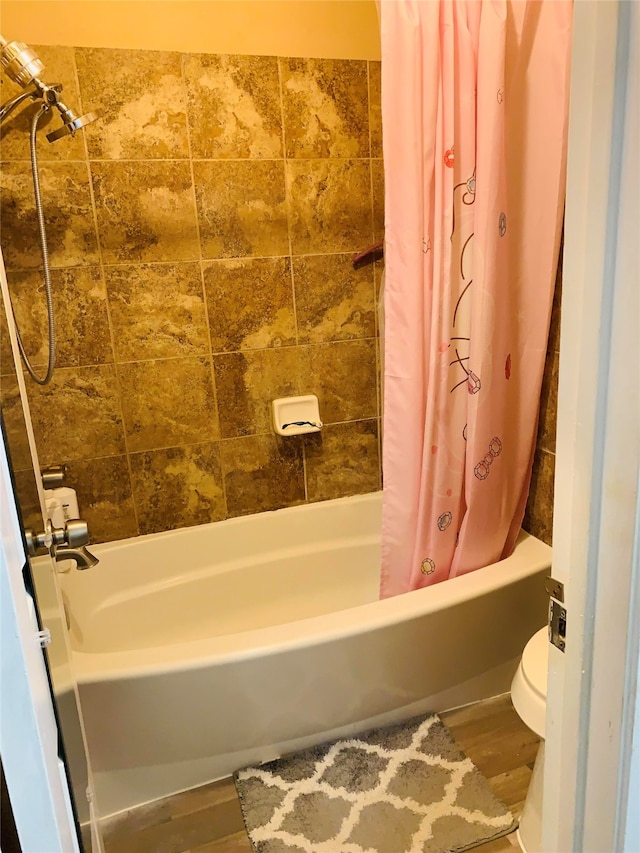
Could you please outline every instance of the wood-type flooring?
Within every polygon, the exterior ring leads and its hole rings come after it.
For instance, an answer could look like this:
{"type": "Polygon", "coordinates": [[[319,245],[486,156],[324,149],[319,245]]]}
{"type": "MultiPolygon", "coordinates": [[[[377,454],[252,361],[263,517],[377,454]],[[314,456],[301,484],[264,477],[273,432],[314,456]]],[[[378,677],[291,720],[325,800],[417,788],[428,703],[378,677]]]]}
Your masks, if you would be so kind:
{"type": "MultiPolygon", "coordinates": [[[[136,809],[106,821],[103,826],[106,853],[253,853],[244,829],[240,806],[232,779],[225,779],[136,809]]],[[[512,707],[509,696],[505,695],[440,715],[460,747],[486,777],[496,795],[507,804],[515,815],[519,816],[530,780],[539,740],[522,722],[512,707]]],[[[474,848],[477,853],[515,853],[519,849],[513,835],[474,848]]]]}

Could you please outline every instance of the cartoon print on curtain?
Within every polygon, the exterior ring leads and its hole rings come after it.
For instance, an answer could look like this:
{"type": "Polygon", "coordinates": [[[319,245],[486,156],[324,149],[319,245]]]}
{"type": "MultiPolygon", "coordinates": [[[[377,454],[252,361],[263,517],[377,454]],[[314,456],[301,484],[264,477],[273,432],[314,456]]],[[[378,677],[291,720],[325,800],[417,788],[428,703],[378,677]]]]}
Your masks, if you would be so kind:
{"type": "Polygon", "coordinates": [[[385,219],[385,274],[384,475],[381,595],[394,595],[482,567],[509,555],[516,541],[528,493],[560,235],[564,187],[571,24],[571,0],[381,0],[383,141],[386,184],[385,219]]]}

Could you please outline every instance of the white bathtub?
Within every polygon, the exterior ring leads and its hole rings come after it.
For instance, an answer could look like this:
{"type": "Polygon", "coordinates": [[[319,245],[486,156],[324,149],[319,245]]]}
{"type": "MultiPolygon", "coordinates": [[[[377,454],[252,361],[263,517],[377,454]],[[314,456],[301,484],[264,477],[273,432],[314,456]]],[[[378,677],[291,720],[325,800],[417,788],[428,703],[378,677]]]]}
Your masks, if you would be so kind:
{"type": "Polygon", "coordinates": [[[101,564],[88,571],[61,575],[99,808],[103,816],[224,776],[247,764],[271,759],[287,751],[428,710],[442,710],[507,691],[524,644],[545,621],[546,607],[543,579],[550,566],[551,548],[523,533],[512,558],[438,586],[378,602],[379,540],[381,497],[380,493],[298,507],[94,547],[101,564]]]}

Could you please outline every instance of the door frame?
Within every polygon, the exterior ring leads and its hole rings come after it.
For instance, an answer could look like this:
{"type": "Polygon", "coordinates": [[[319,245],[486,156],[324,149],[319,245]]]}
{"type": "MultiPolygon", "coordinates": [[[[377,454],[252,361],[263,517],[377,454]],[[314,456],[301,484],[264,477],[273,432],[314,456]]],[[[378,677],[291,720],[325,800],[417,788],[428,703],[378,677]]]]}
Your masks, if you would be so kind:
{"type": "Polygon", "coordinates": [[[638,541],[640,522],[638,495],[640,377],[639,336],[637,203],[638,175],[637,67],[638,13],[634,2],[575,0],[564,252],[555,490],[553,576],[564,584],[567,615],[566,653],[550,646],[546,732],[543,849],[549,853],[639,850],[628,845],[631,828],[627,821],[630,782],[639,769],[628,758],[634,733],[639,655],[637,626],[632,618],[639,592],[638,541]]]}
{"type": "Polygon", "coordinates": [[[2,711],[0,729],[0,749],[10,801],[21,846],[26,851],[45,850],[51,853],[80,853],[64,765],[58,756],[58,734],[43,653],[39,640],[35,606],[24,585],[23,572],[26,560],[4,441],[0,440],[0,600],[2,640],[1,645],[0,689],[2,697],[2,711]]]}

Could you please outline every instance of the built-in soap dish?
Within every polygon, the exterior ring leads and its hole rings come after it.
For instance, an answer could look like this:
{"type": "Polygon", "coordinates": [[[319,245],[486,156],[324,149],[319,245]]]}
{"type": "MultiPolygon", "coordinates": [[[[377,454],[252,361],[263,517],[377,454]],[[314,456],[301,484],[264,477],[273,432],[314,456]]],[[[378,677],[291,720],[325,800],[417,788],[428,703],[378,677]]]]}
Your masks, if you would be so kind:
{"type": "Polygon", "coordinates": [[[284,436],[290,436],[321,431],[322,425],[319,414],[318,398],[314,395],[280,398],[272,401],[273,423],[276,434],[284,436]]]}

